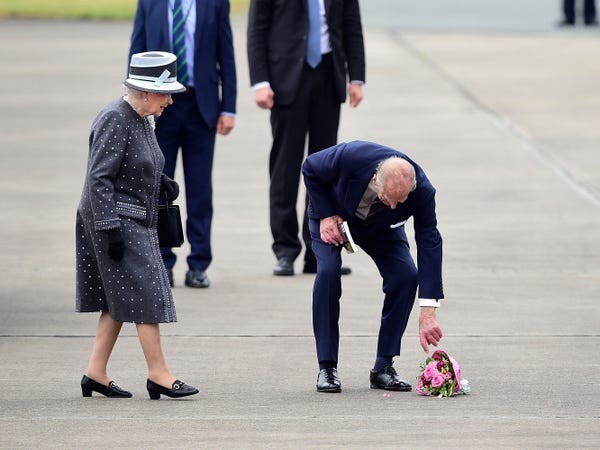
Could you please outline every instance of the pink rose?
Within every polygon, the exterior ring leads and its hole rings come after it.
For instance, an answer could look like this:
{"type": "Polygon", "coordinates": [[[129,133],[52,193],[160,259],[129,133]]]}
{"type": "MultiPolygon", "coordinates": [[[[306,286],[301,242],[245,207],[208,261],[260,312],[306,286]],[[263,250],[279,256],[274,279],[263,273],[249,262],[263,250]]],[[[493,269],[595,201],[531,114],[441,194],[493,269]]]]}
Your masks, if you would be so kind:
{"type": "Polygon", "coordinates": [[[432,360],[426,367],[424,372],[424,376],[429,380],[433,379],[433,377],[439,374],[439,373],[436,366],[436,362],[432,360]]]}
{"type": "Polygon", "coordinates": [[[436,350],[432,355],[432,359],[439,361],[440,361],[443,359],[443,355],[446,353],[442,350],[436,350]]]}
{"type": "Polygon", "coordinates": [[[445,378],[443,375],[438,373],[436,376],[434,376],[431,382],[433,387],[438,388],[442,386],[446,379],[445,378]]]}

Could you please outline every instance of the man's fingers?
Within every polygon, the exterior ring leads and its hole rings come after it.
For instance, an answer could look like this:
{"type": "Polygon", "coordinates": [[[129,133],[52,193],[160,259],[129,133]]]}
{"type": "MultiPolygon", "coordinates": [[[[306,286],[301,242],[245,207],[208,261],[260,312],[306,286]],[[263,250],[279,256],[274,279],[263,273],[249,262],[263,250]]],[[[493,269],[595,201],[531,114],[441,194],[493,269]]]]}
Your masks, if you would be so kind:
{"type": "Polygon", "coordinates": [[[440,327],[434,327],[434,328],[420,331],[420,343],[424,351],[427,352],[429,351],[429,345],[437,346],[442,337],[442,333],[440,327]]]}
{"type": "Polygon", "coordinates": [[[443,336],[442,333],[441,329],[438,327],[436,327],[431,330],[431,334],[437,341],[441,340],[442,336],[443,336]]]}
{"type": "Polygon", "coordinates": [[[421,333],[420,338],[420,343],[423,349],[427,354],[429,351],[428,343],[423,333],[421,333]]]}

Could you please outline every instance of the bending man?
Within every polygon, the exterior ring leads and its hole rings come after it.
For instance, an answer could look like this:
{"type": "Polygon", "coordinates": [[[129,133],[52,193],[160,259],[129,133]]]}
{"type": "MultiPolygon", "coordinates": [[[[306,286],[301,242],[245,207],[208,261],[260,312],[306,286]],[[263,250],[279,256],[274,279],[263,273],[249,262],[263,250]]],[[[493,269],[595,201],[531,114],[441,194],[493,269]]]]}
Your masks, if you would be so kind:
{"type": "Polygon", "coordinates": [[[347,221],[355,242],[373,259],[383,279],[384,300],[375,363],[370,375],[370,388],[405,391],[410,391],[412,386],[398,376],[393,366],[393,357],[400,354],[401,341],[414,301],[418,285],[420,302],[419,334],[422,347],[427,353],[429,345],[437,345],[442,336],[435,312],[443,295],[441,274],[442,252],[442,238],[438,231],[435,210],[435,190],[420,167],[401,152],[375,143],[357,141],[349,143],[342,143],[311,155],[306,159],[302,169],[309,198],[308,216],[313,249],[317,260],[317,272],[313,289],[313,325],[320,371],[317,380],[317,392],[341,392],[341,385],[337,372],[339,337],[339,302],[341,295],[341,250],[344,240],[338,226],[343,221],[347,221]],[[413,217],[417,250],[418,270],[410,254],[404,224],[409,217],[413,217]]]}

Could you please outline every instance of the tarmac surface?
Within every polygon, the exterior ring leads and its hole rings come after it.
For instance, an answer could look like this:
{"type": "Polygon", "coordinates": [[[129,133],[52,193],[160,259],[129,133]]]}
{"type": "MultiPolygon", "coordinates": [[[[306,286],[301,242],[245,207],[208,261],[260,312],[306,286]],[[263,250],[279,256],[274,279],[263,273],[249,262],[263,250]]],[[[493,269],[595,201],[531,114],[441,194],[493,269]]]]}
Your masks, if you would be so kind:
{"type": "MultiPolygon", "coordinates": [[[[145,388],[145,362],[132,324],[125,324],[108,369],[112,379],[135,394],[132,399],[81,398],[79,384],[91,347],[98,314],[74,314],[74,218],[85,171],[89,125],[100,108],[123,92],[120,85],[126,70],[130,23],[85,22],[0,21],[0,58],[2,66],[0,129],[0,448],[600,448],[600,311],[600,44],[597,29],[557,29],[558,6],[535,0],[505,2],[500,15],[497,2],[456,1],[428,25],[427,18],[442,3],[397,1],[386,11],[383,0],[369,0],[362,3],[367,54],[365,101],[356,109],[343,106],[339,140],[373,140],[404,151],[423,166],[437,189],[438,223],[444,239],[444,275],[446,299],[437,314],[445,333],[441,347],[456,357],[472,387],[471,395],[440,399],[370,390],[368,375],[373,363],[382,297],[377,269],[363,252],[343,257],[354,273],[343,280],[340,363],[341,395],[315,393],[316,363],[310,313],[312,276],[273,277],[268,222],[268,113],[255,107],[249,84],[245,48],[246,16],[233,17],[239,85],[237,126],[231,136],[218,138],[214,174],[214,261],[208,272],[212,285],[207,291],[183,287],[186,247],[180,249],[174,290],[179,322],[161,327],[167,362],[178,377],[201,388],[201,394],[184,400],[149,401],[145,388]],[[511,15],[519,2],[526,12],[545,9],[539,16],[511,15]]],[[[403,377],[413,381],[425,356],[418,343],[416,307],[394,365],[403,377]]]]}

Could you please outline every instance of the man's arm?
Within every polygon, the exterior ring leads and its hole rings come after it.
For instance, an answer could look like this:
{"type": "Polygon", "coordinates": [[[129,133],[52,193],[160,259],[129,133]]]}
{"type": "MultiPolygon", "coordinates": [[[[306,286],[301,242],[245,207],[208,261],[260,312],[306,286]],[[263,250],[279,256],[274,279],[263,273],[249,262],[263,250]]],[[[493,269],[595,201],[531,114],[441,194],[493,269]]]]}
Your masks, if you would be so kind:
{"type": "Polygon", "coordinates": [[[416,199],[417,203],[413,217],[414,221],[415,238],[417,249],[417,261],[419,285],[419,292],[418,297],[421,299],[443,299],[442,268],[442,238],[437,228],[437,221],[435,209],[435,190],[426,179],[418,183],[427,183],[426,190],[420,193],[420,198],[416,199]]]}
{"type": "Polygon", "coordinates": [[[217,38],[218,45],[217,52],[217,62],[219,69],[219,75],[221,82],[221,114],[226,113],[226,116],[221,115],[219,119],[217,131],[221,134],[227,134],[233,127],[233,116],[236,112],[236,100],[237,92],[236,71],[233,42],[233,38],[230,20],[230,5],[229,0],[221,0],[218,13],[217,38]]]}
{"type": "Polygon", "coordinates": [[[129,57],[127,63],[127,67],[129,71],[129,62],[133,54],[147,51],[146,36],[146,26],[144,6],[143,0],[138,0],[134,21],[133,25],[133,29],[130,41],[129,57]]]}
{"type": "Polygon", "coordinates": [[[268,57],[268,40],[272,17],[272,0],[251,0],[249,8],[247,34],[247,51],[251,85],[253,86],[261,82],[269,82],[268,57]]]}
{"type": "Polygon", "coordinates": [[[366,83],[365,66],[364,39],[363,38],[362,27],[358,0],[346,0],[344,4],[343,33],[344,42],[343,43],[346,55],[349,80],[366,83]]]}
{"type": "Polygon", "coordinates": [[[308,156],[302,166],[302,171],[307,192],[309,196],[314,218],[321,219],[337,215],[334,206],[330,196],[332,188],[339,175],[340,162],[346,143],[342,143],[321,151],[312,154],[308,156]]]}

